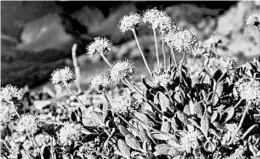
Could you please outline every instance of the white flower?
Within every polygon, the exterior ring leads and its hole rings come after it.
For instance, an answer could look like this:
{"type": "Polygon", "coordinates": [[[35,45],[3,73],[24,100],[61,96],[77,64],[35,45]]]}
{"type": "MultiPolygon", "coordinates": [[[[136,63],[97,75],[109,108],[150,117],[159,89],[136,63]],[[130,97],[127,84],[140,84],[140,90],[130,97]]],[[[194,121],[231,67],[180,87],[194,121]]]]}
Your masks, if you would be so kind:
{"type": "Polygon", "coordinates": [[[95,75],[97,76],[93,77],[90,84],[91,84],[91,89],[93,89],[99,92],[103,91],[108,88],[111,84],[110,79],[109,80],[108,76],[104,75],[106,76],[99,75],[95,75]]]}
{"type": "Polygon", "coordinates": [[[251,26],[256,25],[254,26],[258,26],[260,23],[260,14],[254,13],[256,14],[251,14],[248,18],[246,22],[246,25],[251,26]]]}
{"type": "Polygon", "coordinates": [[[37,120],[36,122],[36,118],[35,116],[30,114],[25,114],[27,115],[22,115],[20,121],[19,119],[17,130],[20,132],[29,132],[33,134],[37,131],[38,127],[37,120]]]}
{"type": "Polygon", "coordinates": [[[73,82],[75,79],[74,73],[73,72],[70,68],[66,66],[66,67],[62,69],[58,69],[53,72],[51,76],[52,76],[51,80],[54,85],[63,85],[63,82],[65,82],[69,84],[73,82]]]}
{"type": "Polygon", "coordinates": [[[6,86],[1,88],[0,97],[1,95],[1,102],[10,102],[14,100],[14,99],[17,100],[22,100],[24,94],[24,90],[23,89],[19,89],[15,86],[9,85],[6,86]]]}
{"type": "Polygon", "coordinates": [[[154,77],[154,85],[157,86],[162,85],[160,86],[167,87],[172,81],[170,75],[171,74],[164,73],[166,74],[156,75],[154,77]]]}
{"type": "Polygon", "coordinates": [[[16,113],[14,109],[11,105],[10,103],[2,102],[1,101],[0,114],[1,125],[3,125],[8,124],[11,120],[12,122],[13,117],[17,114],[16,113]]]}
{"type": "Polygon", "coordinates": [[[198,138],[200,135],[198,131],[192,131],[187,133],[182,137],[181,137],[180,141],[183,149],[186,150],[189,154],[191,151],[191,149],[197,149],[199,145],[198,140],[198,138]]]}
{"type": "Polygon", "coordinates": [[[126,114],[128,112],[130,105],[131,107],[132,101],[132,100],[130,96],[126,94],[122,95],[119,95],[114,98],[111,102],[111,110],[116,113],[122,114],[126,114]]]}
{"type": "Polygon", "coordinates": [[[59,134],[59,138],[61,143],[63,144],[67,141],[73,139],[78,139],[81,133],[82,127],[81,125],[72,123],[65,123],[65,125],[60,129],[59,134]]]}
{"type": "Polygon", "coordinates": [[[139,14],[135,13],[130,13],[130,14],[126,16],[122,16],[124,17],[120,20],[119,25],[119,29],[124,33],[129,30],[131,30],[135,28],[141,21],[141,16],[139,14]]]}
{"type": "Polygon", "coordinates": [[[238,126],[237,124],[233,123],[231,124],[225,124],[225,131],[226,129],[225,133],[222,138],[221,143],[224,145],[228,144],[229,142],[233,137],[234,136],[236,136],[234,142],[236,142],[240,139],[241,131],[237,132],[236,130],[238,126]]]}
{"type": "Polygon", "coordinates": [[[172,31],[170,31],[165,37],[165,41],[169,47],[170,47],[174,48],[180,52],[183,51],[188,52],[192,52],[195,48],[196,50],[199,41],[198,38],[192,31],[188,30],[184,30],[180,31],[176,31],[178,32],[172,31]]]}
{"type": "Polygon", "coordinates": [[[242,98],[249,102],[256,103],[254,104],[259,104],[260,102],[260,82],[253,79],[249,80],[242,79],[240,80],[235,84],[237,88],[237,90],[239,93],[241,97],[242,98]]]}
{"type": "Polygon", "coordinates": [[[91,57],[97,54],[102,54],[106,52],[107,50],[108,52],[112,50],[113,47],[111,42],[106,38],[96,37],[95,39],[94,37],[94,42],[93,42],[88,46],[87,47],[87,54],[91,56],[91,57]]]}
{"type": "Polygon", "coordinates": [[[111,69],[110,74],[112,81],[119,82],[121,79],[128,78],[134,74],[135,70],[134,71],[134,66],[133,62],[132,62],[128,60],[123,60],[125,61],[120,61],[115,63],[111,69]]]}
{"type": "Polygon", "coordinates": [[[222,56],[218,57],[213,57],[209,59],[208,67],[211,73],[215,72],[217,70],[221,70],[222,72],[226,72],[231,70],[235,68],[236,66],[236,60],[233,58],[226,56],[222,56]]]}
{"type": "Polygon", "coordinates": [[[171,27],[172,23],[171,18],[165,13],[167,12],[156,10],[158,9],[152,9],[148,10],[144,13],[143,20],[145,24],[147,22],[151,24],[153,29],[160,28],[160,31],[165,31],[170,30],[172,26],[171,27]]]}

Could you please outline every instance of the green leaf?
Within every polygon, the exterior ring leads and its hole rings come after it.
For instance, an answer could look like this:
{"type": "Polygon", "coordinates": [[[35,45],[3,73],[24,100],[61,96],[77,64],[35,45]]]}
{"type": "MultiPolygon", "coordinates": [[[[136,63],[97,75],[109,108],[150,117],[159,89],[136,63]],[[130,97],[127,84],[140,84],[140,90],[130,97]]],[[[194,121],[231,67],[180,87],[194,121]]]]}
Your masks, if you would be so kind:
{"type": "Polygon", "coordinates": [[[182,103],[182,97],[183,99],[182,94],[180,91],[178,91],[174,94],[174,98],[178,103],[182,103]]]}
{"type": "Polygon", "coordinates": [[[205,141],[207,142],[203,145],[205,150],[205,151],[210,152],[214,152],[216,149],[216,144],[210,141],[205,141]]]}
{"type": "Polygon", "coordinates": [[[166,120],[164,120],[162,121],[161,130],[163,132],[167,132],[167,134],[170,130],[170,122],[166,120]]]}
{"type": "Polygon", "coordinates": [[[50,159],[51,157],[50,147],[46,145],[43,145],[41,148],[41,149],[43,156],[44,159],[50,159]]]}
{"type": "Polygon", "coordinates": [[[187,115],[180,111],[177,111],[176,114],[178,118],[182,123],[186,125],[188,120],[186,119],[188,119],[187,115]]]}
{"type": "Polygon", "coordinates": [[[122,125],[118,125],[118,128],[121,134],[123,134],[125,136],[129,134],[132,134],[122,125]]]}
{"type": "Polygon", "coordinates": [[[169,134],[157,133],[158,132],[154,133],[151,134],[153,138],[160,140],[168,140],[172,138],[174,138],[174,136],[169,134]]]}
{"type": "Polygon", "coordinates": [[[206,112],[203,116],[202,115],[200,126],[201,124],[201,129],[203,133],[206,137],[208,136],[209,126],[210,122],[209,124],[209,118],[206,112]]]}
{"type": "Polygon", "coordinates": [[[117,146],[118,144],[118,148],[123,155],[127,158],[129,158],[131,154],[130,151],[130,149],[126,143],[126,142],[121,139],[119,139],[118,142],[117,146]]]}
{"type": "Polygon", "coordinates": [[[214,121],[219,121],[220,117],[219,113],[216,111],[214,111],[211,117],[211,123],[216,122],[214,121]]]}
{"type": "Polygon", "coordinates": [[[203,105],[199,103],[195,103],[194,108],[194,114],[196,114],[200,119],[204,113],[205,109],[204,111],[204,106],[203,105]]]}
{"type": "Polygon", "coordinates": [[[128,146],[136,150],[141,151],[142,151],[141,145],[140,144],[136,138],[132,135],[129,134],[125,136],[125,141],[128,146]]]}
{"type": "Polygon", "coordinates": [[[170,151],[171,146],[167,144],[160,144],[155,146],[155,150],[154,154],[155,156],[162,155],[168,155],[169,149],[170,151]]]}
{"type": "Polygon", "coordinates": [[[170,107],[170,101],[167,96],[162,93],[163,92],[159,92],[157,93],[158,97],[158,98],[161,108],[162,111],[165,112],[168,110],[166,109],[170,107]]]}
{"type": "Polygon", "coordinates": [[[229,120],[233,118],[235,112],[234,107],[230,107],[226,109],[222,116],[223,120],[221,118],[221,121],[223,121],[223,125],[224,124],[229,121],[229,120]]]}

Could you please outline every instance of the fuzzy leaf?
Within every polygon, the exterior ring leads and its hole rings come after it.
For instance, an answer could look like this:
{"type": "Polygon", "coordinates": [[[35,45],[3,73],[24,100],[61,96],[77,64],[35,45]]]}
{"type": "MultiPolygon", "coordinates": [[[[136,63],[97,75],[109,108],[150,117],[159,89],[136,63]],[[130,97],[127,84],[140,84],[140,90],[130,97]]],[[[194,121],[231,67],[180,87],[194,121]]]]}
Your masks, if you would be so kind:
{"type": "Polygon", "coordinates": [[[141,151],[142,151],[141,145],[140,144],[136,138],[132,135],[129,134],[125,136],[125,140],[128,146],[136,150],[141,151]]]}
{"type": "Polygon", "coordinates": [[[174,116],[171,121],[171,126],[173,130],[177,131],[178,129],[178,125],[176,120],[174,116]]]}
{"type": "Polygon", "coordinates": [[[155,150],[154,154],[155,156],[162,155],[168,155],[169,149],[170,151],[171,146],[167,144],[160,144],[155,146],[155,150]]]}
{"type": "Polygon", "coordinates": [[[129,134],[132,134],[122,125],[118,125],[118,128],[121,134],[123,134],[125,136],[129,134]]]}
{"type": "Polygon", "coordinates": [[[152,81],[145,77],[141,79],[142,82],[144,86],[148,89],[152,88],[153,86],[153,85],[152,81]]]}
{"type": "Polygon", "coordinates": [[[179,91],[178,91],[174,94],[174,98],[178,103],[182,103],[182,93],[179,91]]]}
{"type": "Polygon", "coordinates": [[[169,121],[165,120],[163,120],[161,127],[161,131],[163,132],[167,132],[167,134],[170,130],[170,125],[169,121]]]}
{"type": "Polygon", "coordinates": [[[187,115],[180,111],[176,111],[178,112],[176,113],[178,118],[182,123],[186,125],[187,123],[187,119],[188,119],[187,115]]]}
{"type": "Polygon", "coordinates": [[[216,111],[215,110],[211,117],[211,123],[216,122],[214,121],[219,121],[220,117],[219,113],[216,111]]]}
{"type": "Polygon", "coordinates": [[[130,149],[126,143],[126,142],[121,139],[119,139],[118,142],[118,144],[117,144],[120,151],[126,158],[129,158],[131,154],[130,151],[130,149]]]}
{"type": "Polygon", "coordinates": [[[141,124],[145,126],[148,126],[149,125],[149,121],[148,117],[144,114],[138,112],[134,112],[134,116],[141,121],[142,121],[141,124]]]}
{"type": "Polygon", "coordinates": [[[190,106],[188,105],[186,105],[183,110],[184,113],[188,115],[191,115],[190,106]]]}
{"type": "Polygon", "coordinates": [[[209,124],[209,118],[207,114],[206,113],[202,116],[201,120],[201,124],[200,122],[202,132],[203,132],[206,137],[208,136],[209,124]]]}
{"type": "Polygon", "coordinates": [[[216,144],[210,141],[208,141],[203,145],[205,150],[208,152],[214,152],[216,149],[216,144]]]}
{"type": "Polygon", "coordinates": [[[152,137],[159,140],[168,140],[172,138],[173,138],[173,136],[169,134],[168,136],[168,134],[156,133],[152,133],[152,137]]]}
{"type": "Polygon", "coordinates": [[[170,107],[170,99],[169,101],[168,97],[167,97],[161,92],[156,93],[158,94],[158,97],[161,108],[162,111],[165,112],[168,110],[166,109],[170,107]]]}
{"type": "Polygon", "coordinates": [[[219,98],[221,96],[224,89],[224,82],[222,81],[220,82],[219,82],[217,86],[216,93],[218,96],[219,98]]]}
{"type": "Polygon", "coordinates": [[[233,117],[235,112],[234,107],[230,107],[226,109],[222,117],[224,118],[223,123],[223,124],[227,122],[231,119],[233,118],[231,117],[233,117]]]}
{"type": "Polygon", "coordinates": [[[203,105],[199,103],[195,103],[194,110],[194,114],[196,114],[200,119],[204,113],[205,110],[204,109],[203,105]]]}

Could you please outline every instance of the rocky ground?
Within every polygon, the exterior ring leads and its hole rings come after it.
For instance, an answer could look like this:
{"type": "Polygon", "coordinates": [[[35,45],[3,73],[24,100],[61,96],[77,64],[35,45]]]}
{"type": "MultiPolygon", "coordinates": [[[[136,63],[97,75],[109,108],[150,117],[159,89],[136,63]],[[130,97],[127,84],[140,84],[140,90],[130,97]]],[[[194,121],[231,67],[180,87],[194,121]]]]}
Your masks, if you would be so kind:
{"type": "MultiPolygon", "coordinates": [[[[131,34],[122,35],[117,28],[118,22],[123,15],[143,9],[158,6],[158,4],[141,2],[132,3],[102,4],[83,4],[83,2],[75,4],[76,7],[69,7],[70,3],[62,2],[1,2],[1,22],[2,26],[1,31],[1,85],[11,84],[21,86],[27,85],[30,87],[38,86],[48,81],[51,72],[55,69],[67,65],[72,66],[71,57],[71,48],[74,42],[79,46],[77,51],[79,58],[82,75],[82,84],[89,80],[92,75],[104,70],[105,64],[98,59],[91,60],[84,55],[86,45],[96,36],[107,36],[116,46],[115,50],[108,58],[112,60],[120,59],[130,57],[136,61],[137,69],[139,73],[144,73],[142,70],[142,64],[139,59],[139,54],[132,38],[131,34]],[[103,10],[104,6],[109,9],[103,10]]],[[[250,59],[260,54],[260,37],[256,29],[249,29],[245,27],[245,19],[251,13],[260,12],[260,7],[258,2],[226,2],[222,2],[222,9],[216,5],[211,8],[208,4],[200,5],[192,3],[175,4],[169,2],[159,6],[159,9],[164,9],[180,27],[188,27],[196,31],[202,39],[206,39],[212,34],[222,35],[224,43],[219,49],[220,54],[234,55],[240,58],[246,59],[250,59]]],[[[144,45],[147,55],[151,55],[153,48],[149,44],[150,32],[142,28],[137,31],[144,45]]],[[[153,57],[150,60],[152,66],[153,57]]]]}

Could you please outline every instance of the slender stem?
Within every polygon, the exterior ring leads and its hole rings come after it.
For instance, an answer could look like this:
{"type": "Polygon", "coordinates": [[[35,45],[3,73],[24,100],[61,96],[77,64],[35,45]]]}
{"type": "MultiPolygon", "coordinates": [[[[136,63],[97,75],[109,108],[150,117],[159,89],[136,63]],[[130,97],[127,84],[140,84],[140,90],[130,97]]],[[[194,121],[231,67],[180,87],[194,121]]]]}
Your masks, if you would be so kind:
{"type": "Polygon", "coordinates": [[[76,81],[76,86],[78,90],[79,94],[81,92],[80,81],[80,70],[77,59],[76,54],[77,44],[74,44],[72,48],[72,55],[73,63],[75,71],[76,81]]]}
{"type": "Polygon", "coordinates": [[[170,47],[171,53],[174,63],[175,66],[177,66],[177,64],[174,52],[172,47],[170,47]]]}
{"type": "Polygon", "coordinates": [[[182,81],[182,68],[184,61],[186,57],[186,52],[184,52],[183,55],[183,57],[180,63],[179,70],[180,80],[180,84],[182,81]]]}
{"type": "Polygon", "coordinates": [[[108,64],[111,69],[112,67],[112,65],[104,55],[102,52],[101,54],[100,54],[104,61],[108,64]]]}
{"type": "Polygon", "coordinates": [[[51,136],[51,151],[52,159],[55,159],[54,152],[54,148],[53,141],[54,143],[54,138],[55,137],[51,136]]]}
{"type": "Polygon", "coordinates": [[[149,67],[143,52],[140,46],[140,43],[139,43],[137,35],[135,29],[132,29],[132,32],[136,41],[137,45],[143,59],[145,65],[147,69],[147,70],[152,77],[152,73],[149,67]]]}
{"type": "MultiPolygon", "coordinates": [[[[237,134],[239,130],[242,126],[244,120],[249,108],[250,104],[251,103],[247,103],[246,107],[241,118],[238,126],[236,130],[236,133],[233,134],[237,134]]],[[[233,140],[235,139],[236,135],[234,135],[231,139],[229,143],[228,144],[228,145],[232,144],[233,140]]]]}
{"type": "Polygon", "coordinates": [[[69,87],[67,82],[65,81],[63,81],[63,83],[66,88],[75,98],[81,105],[81,108],[84,110],[86,110],[85,105],[83,103],[77,96],[69,87]]]}
{"type": "Polygon", "coordinates": [[[12,150],[11,149],[8,145],[5,140],[1,139],[1,140],[4,144],[5,146],[9,151],[11,153],[16,156],[18,154],[12,150]]]}
{"type": "Polygon", "coordinates": [[[166,57],[164,45],[164,32],[162,32],[162,50],[164,62],[164,69],[166,70],[167,65],[166,64],[166,57]]]}
{"type": "Polygon", "coordinates": [[[241,98],[236,104],[234,107],[234,109],[240,105],[240,104],[243,100],[243,98],[241,98]]]}
{"type": "MultiPolygon", "coordinates": [[[[35,139],[33,135],[31,133],[32,137],[30,137],[30,140],[32,140],[35,146],[38,150],[41,157],[41,159],[44,159],[43,154],[41,151],[41,150],[35,139]]],[[[30,136],[29,133],[28,136],[30,136]]]]}
{"type": "Polygon", "coordinates": [[[153,30],[154,40],[156,52],[157,63],[158,67],[157,65],[159,71],[160,67],[160,63],[158,50],[157,41],[156,31],[154,27],[153,30]]]}

